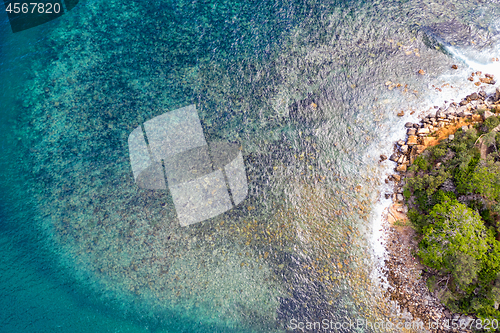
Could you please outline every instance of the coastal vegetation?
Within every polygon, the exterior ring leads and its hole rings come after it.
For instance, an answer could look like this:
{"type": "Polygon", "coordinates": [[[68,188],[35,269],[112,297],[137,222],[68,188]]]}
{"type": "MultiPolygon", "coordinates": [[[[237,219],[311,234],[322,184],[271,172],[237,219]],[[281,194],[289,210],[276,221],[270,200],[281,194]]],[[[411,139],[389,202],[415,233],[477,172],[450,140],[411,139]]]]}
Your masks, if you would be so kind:
{"type": "Polygon", "coordinates": [[[481,318],[500,319],[500,132],[500,118],[490,113],[486,116],[484,121],[462,127],[454,134],[415,157],[413,162],[407,169],[403,191],[404,200],[409,208],[408,216],[418,235],[418,255],[421,261],[426,267],[427,285],[451,311],[475,315],[481,318]]]}

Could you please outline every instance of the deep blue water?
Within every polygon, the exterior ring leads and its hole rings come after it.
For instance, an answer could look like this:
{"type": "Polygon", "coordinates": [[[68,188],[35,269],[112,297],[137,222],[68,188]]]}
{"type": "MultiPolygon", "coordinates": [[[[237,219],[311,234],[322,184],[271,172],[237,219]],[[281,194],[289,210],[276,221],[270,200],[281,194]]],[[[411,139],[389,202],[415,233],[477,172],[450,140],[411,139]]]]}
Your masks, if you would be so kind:
{"type": "Polygon", "coordinates": [[[465,73],[479,66],[496,70],[487,57],[498,56],[498,6],[494,2],[446,1],[435,3],[420,1],[344,2],[324,1],[132,1],[82,1],[69,14],[24,32],[12,33],[5,13],[0,14],[0,144],[2,148],[0,170],[0,332],[277,332],[290,331],[291,320],[385,320],[395,313],[373,274],[377,264],[373,240],[377,227],[373,209],[380,204],[381,176],[389,171],[377,165],[379,153],[386,153],[394,134],[408,118],[396,118],[397,110],[420,110],[476,88],[464,83],[465,73]],[[235,208],[203,222],[186,227],[179,226],[170,192],[139,189],[132,176],[127,139],[133,129],[158,115],[195,103],[206,140],[238,142],[241,146],[248,183],[248,197],[235,208]],[[455,87],[438,93],[432,86],[451,82],[455,87]],[[456,19],[464,24],[463,31],[446,29],[456,19]],[[461,71],[451,71],[450,64],[459,63],[461,71]],[[421,67],[429,74],[423,77],[416,73],[421,67]]]}

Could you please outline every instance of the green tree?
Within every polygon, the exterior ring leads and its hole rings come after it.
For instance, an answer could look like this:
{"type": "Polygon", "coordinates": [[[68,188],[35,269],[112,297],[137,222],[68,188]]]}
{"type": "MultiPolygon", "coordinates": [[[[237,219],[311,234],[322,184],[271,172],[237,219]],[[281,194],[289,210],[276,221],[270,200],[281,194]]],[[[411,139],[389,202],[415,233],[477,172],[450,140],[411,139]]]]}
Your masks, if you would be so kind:
{"type": "Polygon", "coordinates": [[[453,268],[451,272],[455,282],[460,289],[465,290],[467,289],[467,287],[477,281],[478,275],[481,268],[481,263],[479,263],[477,259],[467,254],[460,251],[457,251],[450,255],[449,260],[450,266],[453,268]]]}
{"type": "Polygon", "coordinates": [[[470,181],[463,186],[469,191],[480,194],[491,200],[496,200],[500,199],[500,163],[495,161],[489,157],[486,161],[482,160],[480,162],[476,167],[473,173],[471,174],[470,181]]]}
{"type": "Polygon", "coordinates": [[[429,223],[423,230],[423,238],[419,245],[419,255],[427,266],[452,274],[460,288],[463,289],[475,279],[482,268],[482,261],[486,258],[492,239],[491,234],[487,232],[479,214],[456,200],[448,200],[434,206],[429,215],[429,223]]]}

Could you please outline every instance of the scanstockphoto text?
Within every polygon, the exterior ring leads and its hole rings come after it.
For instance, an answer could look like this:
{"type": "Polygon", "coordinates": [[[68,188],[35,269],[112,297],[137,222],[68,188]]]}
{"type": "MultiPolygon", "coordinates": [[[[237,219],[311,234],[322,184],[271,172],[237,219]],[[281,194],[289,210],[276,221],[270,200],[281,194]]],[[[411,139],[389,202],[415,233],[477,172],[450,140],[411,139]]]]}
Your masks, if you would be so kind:
{"type": "Polygon", "coordinates": [[[436,321],[425,324],[419,319],[411,321],[401,322],[394,322],[387,320],[378,320],[372,321],[359,318],[355,320],[347,319],[343,321],[333,320],[325,318],[320,321],[314,321],[291,319],[287,328],[293,331],[308,332],[323,332],[327,333],[331,332],[348,331],[352,331],[357,330],[364,331],[368,330],[377,332],[394,329],[398,330],[403,329],[421,330],[425,329],[429,330],[441,327],[449,329],[475,329],[489,331],[496,331],[499,327],[499,322],[495,319],[491,320],[487,319],[475,319],[467,322],[456,320],[446,320],[440,323],[436,321]]]}

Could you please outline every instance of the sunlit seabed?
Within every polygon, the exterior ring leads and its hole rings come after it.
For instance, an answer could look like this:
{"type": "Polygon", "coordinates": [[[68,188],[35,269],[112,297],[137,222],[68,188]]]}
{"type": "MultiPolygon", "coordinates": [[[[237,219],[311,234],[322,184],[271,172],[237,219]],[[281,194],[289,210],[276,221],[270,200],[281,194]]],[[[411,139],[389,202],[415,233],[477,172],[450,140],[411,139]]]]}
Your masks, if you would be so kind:
{"type": "MultiPolygon", "coordinates": [[[[379,227],[373,210],[382,189],[379,179],[390,170],[378,165],[378,154],[390,152],[390,142],[404,135],[401,125],[419,114],[399,120],[395,115],[400,110],[426,110],[474,89],[463,79],[471,63],[432,48],[420,27],[457,18],[474,26],[474,33],[487,39],[495,33],[498,8],[493,4],[463,3],[385,2],[337,7],[327,5],[281,3],[275,17],[278,30],[270,33],[246,16],[249,12],[233,17],[234,36],[209,28],[209,24],[229,24],[214,19],[235,3],[194,8],[178,3],[156,13],[145,5],[108,2],[83,2],[75,12],[63,17],[42,43],[56,51],[54,59],[28,64],[36,74],[19,98],[18,106],[24,113],[16,130],[31,160],[29,171],[33,177],[29,189],[37,201],[38,216],[33,219],[43,231],[61,266],[103,300],[119,300],[121,311],[136,313],[167,328],[176,317],[238,331],[282,331],[291,319],[387,319],[393,314],[374,276],[373,234],[379,227]],[[184,228],[180,227],[168,191],[141,190],[134,184],[128,156],[127,137],[134,128],[157,115],[196,102],[206,138],[241,142],[249,181],[249,196],[240,206],[211,220],[184,228]],[[459,61],[461,70],[453,73],[449,64],[459,61]],[[266,42],[250,37],[237,37],[251,31],[266,42]],[[422,67],[429,75],[415,74],[422,67]],[[439,92],[433,88],[450,82],[439,92]],[[183,23],[193,15],[192,26],[183,23]],[[286,27],[287,18],[297,24],[286,27]],[[176,22],[173,13],[185,18],[176,22]]],[[[450,52],[457,57],[460,50],[473,48],[467,40],[461,40],[450,52]]],[[[499,51],[484,43],[473,52],[493,55],[499,51]]],[[[433,28],[434,38],[440,41],[439,28],[433,28]]]]}

